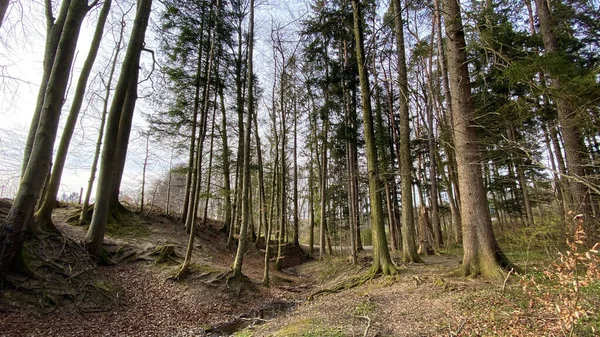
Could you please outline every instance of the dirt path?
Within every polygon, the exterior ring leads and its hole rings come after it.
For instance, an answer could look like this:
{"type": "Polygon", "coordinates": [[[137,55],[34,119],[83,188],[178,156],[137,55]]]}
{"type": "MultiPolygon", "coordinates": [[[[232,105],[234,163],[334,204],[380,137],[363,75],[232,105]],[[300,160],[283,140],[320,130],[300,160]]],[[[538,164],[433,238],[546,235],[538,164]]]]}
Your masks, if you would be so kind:
{"type": "MultiPolygon", "coordinates": [[[[466,320],[458,306],[457,299],[474,286],[487,286],[481,282],[447,278],[443,276],[458,266],[459,260],[454,256],[446,255],[424,257],[426,264],[399,265],[400,276],[393,278],[379,278],[355,288],[332,294],[321,295],[312,301],[307,301],[300,304],[291,312],[267,323],[247,330],[249,336],[402,336],[452,336],[466,320]]],[[[340,269],[323,270],[321,262],[313,262],[294,268],[300,274],[306,273],[315,275],[314,290],[328,287],[352,275],[365,271],[366,268],[349,268],[340,257],[328,262],[340,269]]],[[[363,261],[369,260],[369,256],[362,256],[363,261]]]]}
{"type": "MultiPolygon", "coordinates": [[[[110,312],[82,313],[65,306],[44,314],[32,310],[16,309],[9,304],[0,308],[0,336],[213,336],[228,335],[236,331],[237,336],[446,336],[458,329],[467,320],[458,308],[457,299],[475,287],[486,287],[483,282],[444,278],[444,274],[458,266],[458,257],[447,255],[425,257],[426,264],[399,265],[400,275],[395,279],[379,278],[343,292],[318,296],[312,301],[306,301],[308,295],[319,289],[330,287],[343,279],[365,271],[370,259],[368,255],[361,255],[362,267],[351,267],[343,257],[329,258],[322,262],[313,261],[279,272],[271,267],[271,288],[262,287],[263,252],[253,247],[246,256],[244,272],[250,280],[243,284],[233,284],[225,281],[209,283],[194,275],[184,282],[166,281],[178,269],[178,263],[158,265],[151,261],[140,260],[99,268],[109,279],[123,288],[118,307],[110,312]]],[[[152,216],[135,225],[137,229],[108,238],[106,243],[142,252],[150,250],[157,246],[169,244],[174,245],[177,256],[183,256],[188,238],[180,224],[163,217],[152,216]]],[[[235,253],[225,248],[226,236],[217,230],[218,224],[200,230],[192,261],[197,269],[228,270],[235,253]]],[[[56,210],[54,221],[62,231],[72,238],[81,239],[86,232],[83,228],[66,225],[64,220],[74,211],[71,207],[56,210]]],[[[303,256],[287,256],[301,261],[303,256]]]]}

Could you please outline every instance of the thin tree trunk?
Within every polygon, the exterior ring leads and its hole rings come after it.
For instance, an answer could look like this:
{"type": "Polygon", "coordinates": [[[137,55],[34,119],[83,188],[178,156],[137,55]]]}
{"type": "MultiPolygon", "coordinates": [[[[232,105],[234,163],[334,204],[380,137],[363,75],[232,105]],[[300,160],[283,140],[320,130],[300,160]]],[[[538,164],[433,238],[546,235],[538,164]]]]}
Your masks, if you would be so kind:
{"type": "Polygon", "coordinates": [[[99,160],[106,121],[108,113],[108,105],[111,91],[111,87],[116,69],[119,54],[122,48],[121,46],[123,41],[124,29],[125,25],[123,19],[122,19],[118,42],[116,43],[114,51],[114,56],[112,61],[108,79],[105,84],[106,92],[103,101],[103,109],[101,117],[101,122],[99,128],[92,164],[85,197],[80,216],[79,223],[81,225],[87,224],[88,218],[88,211],[92,190],[96,175],[97,167],[99,160]]]}
{"type": "MultiPolygon", "coordinates": [[[[254,129],[254,133],[256,144],[257,157],[258,173],[259,193],[260,207],[259,211],[260,221],[260,226],[264,226],[265,236],[265,240],[267,240],[267,234],[268,230],[267,217],[265,188],[264,181],[264,173],[262,153],[261,142],[258,130],[258,121],[257,114],[255,111],[253,118],[255,127],[254,129]]],[[[260,230],[258,234],[260,238],[260,230]]]]}
{"type": "MultiPolygon", "coordinates": [[[[211,125],[209,155],[207,179],[205,194],[205,201],[202,220],[202,227],[206,227],[207,219],[208,204],[211,184],[210,183],[212,176],[212,168],[214,139],[216,107],[213,109],[211,125]]],[[[179,279],[187,274],[191,260],[193,249],[195,234],[195,225],[196,221],[193,221],[190,228],[187,248],[185,257],[181,267],[175,279],[179,279]]],[[[201,142],[204,142],[204,136],[201,136],[201,142]]],[[[216,2],[219,7],[220,0],[216,2]]]]}
{"type": "Polygon", "coordinates": [[[382,198],[379,190],[380,180],[378,166],[378,158],[375,140],[375,136],[370,98],[370,87],[366,68],[363,33],[363,17],[361,3],[357,0],[352,0],[354,29],[356,44],[356,54],[358,65],[359,79],[361,88],[362,100],[363,125],[366,145],[367,165],[369,181],[369,196],[371,207],[371,217],[373,249],[373,261],[372,272],[390,275],[398,273],[392,262],[390,256],[385,231],[382,207],[382,198]]]}
{"type": "Polygon", "coordinates": [[[86,236],[86,244],[89,252],[96,257],[103,257],[103,240],[110,206],[111,190],[113,186],[114,162],[117,149],[120,122],[127,102],[136,102],[131,98],[136,95],[140,56],[143,46],[145,33],[151,10],[152,0],[140,0],[137,11],[125,58],[123,63],[108,117],[101,165],[95,205],[91,223],[86,236]]]}
{"type": "Polygon", "coordinates": [[[223,151],[222,155],[223,177],[224,186],[223,190],[224,198],[224,210],[225,214],[224,227],[228,229],[232,221],[231,216],[231,211],[232,207],[231,194],[230,169],[230,151],[228,143],[227,124],[226,110],[224,98],[223,85],[219,85],[219,94],[221,113],[221,128],[220,132],[222,141],[223,151]]]}
{"type": "Polygon", "coordinates": [[[402,225],[403,261],[408,262],[422,262],[417,253],[417,248],[415,242],[415,237],[414,220],[412,198],[412,163],[410,151],[410,133],[409,118],[408,95],[408,81],[407,76],[403,26],[400,0],[393,0],[394,11],[395,15],[395,24],[396,44],[398,56],[398,80],[400,92],[400,126],[399,124],[400,144],[399,157],[401,177],[402,225]]]}
{"type": "MultiPolygon", "coordinates": [[[[269,216],[267,233],[265,239],[265,250],[264,265],[263,284],[268,287],[269,285],[269,276],[270,242],[271,237],[274,219],[274,213],[276,200],[278,175],[278,171],[279,151],[275,151],[275,156],[273,164],[273,172],[271,184],[271,194],[269,208],[269,216]]],[[[278,146],[276,143],[275,147],[277,150],[278,146]]]]}
{"type": "Polygon", "coordinates": [[[142,181],[140,201],[140,206],[139,213],[142,214],[144,210],[145,196],[146,175],[148,163],[149,153],[149,134],[146,134],[146,141],[145,154],[142,171],[142,181]]]}
{"type": "MultiPolygon", "coordinates": [[[[38,92],[37,100],[24,151],[24,157],[21,175],[23,176],[27,167],[33,147],[38,127],[40,122],[40,118],[44,104],[45,97],[56,56],[68,11],[72,0],[64,0],[62,1],[58,16],[55,21],[52,12],[52,4],[50,0],[45,0],[47,31],[43,65],[43,73],[38,92]]],[[[63,102],[56,108],[61,109],[63,102]]],[[[66,70],[70,73],[70,68],[66,70]]]]}
{"type": "Polygon", "coordinates": [[[292,242],[294,246],[299,246],[299,215],[298,192],[298,173],[297,138],[297,121],[298,117],[297,108],[297,98],[294,94],[294,118],[293,141],[293,157],[294,169],[293,190],[294,188],[293,201],[294,206],[293,225],[294,229],[293,234],[293,238],[292,242]]]}
{"type": "MultiPolygon", "coordinates": [[[[198,53],[196,63],[196,71],[194,87],[195,87],[194,97],[193,118],[192,116],[191,127],[190,142],[188,158],[188,163],[186,173],[186,182],[181,221],[184,225],[187,224],[187,220],[189,211],[190,199],[195,193],[195,184],[196,180],[194,174],[196,173],[194,169],[196,160],[195,158],[196,146],[196,138],[199,108],[200,106],[200,81],[202,64],[203,48],[203,34],[200,34],[200,40],[198,46],[198,53]]],[[[202,16],[200,28],[201,32],[204,25],[204,16],[202,16]]]]}
{"type": "Polygon", "coordinates": [[[48,182],[41,206],[36,215],[36,220],[40,221],[47,225],[52,223],[51,215],[56,204],[56,200],[65,163],[69,147],[84,98],[88,80],[90,74],[98,52],[105,25],[110,9],[112,0],[105,0],[100,13],[88,55],[85,61],[76,87],[75,94],[67,120],[64,127],[62,135],[52,168],[52,173],[48,182]]]}
{"type": "Polygon", "coordinates": [[[246,122],[246,131],[244,134],[244,148],[243,169],[244,169],[242,189],[243,189],[242,208],[242,219],[238,247],[236,257],[233,266],[233,278],[240,278],[242,275],[242,268],[244,256],[246,252],[247,242],[247,232],[250,212],[248,200],[250,185],[250,142],[252,115],[254,111],[253,64],[254,32],[254,0],[250,0],[249,28],[248,29],[248,56],[247,61],[248,73],[247,80],[248,96],[247,100],[248,108],[246,122]]]}

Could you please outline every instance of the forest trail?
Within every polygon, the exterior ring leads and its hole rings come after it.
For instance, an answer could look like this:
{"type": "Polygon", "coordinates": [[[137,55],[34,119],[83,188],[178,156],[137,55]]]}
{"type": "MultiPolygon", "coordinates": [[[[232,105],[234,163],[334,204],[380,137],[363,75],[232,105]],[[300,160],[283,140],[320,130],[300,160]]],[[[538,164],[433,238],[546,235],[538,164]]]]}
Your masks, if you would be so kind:
{"type": "MultiPolygon", "coordinates": [[[[480,331],[481,323],[464,308],[465,298],[478,291],[498,292],[501,286],[483,281],[444,277],[460,264],[459,258],[451,254],[425,256],[425,264],[403,264],[395,257],[400,273],[397,278],[376,278],[357,287],[336,293],[318,295],[310,302],[307,297],[318,290],[329,288],[342,281],[367,270],[370,264],[369,251],[359,255],[359,266],[351,266],[345,256],[328,257],[321,261],[306,261],[304,255],[292,256],[295,265],[280,271],[271,268],[271,288],[262,286],[263,252],[251,245],[244,266],[244,274],[250,279],[246,282],[228,282],[227,278],[215,275],[226,275],[234,258],[234,249],[226,250],[226,236],[218,230],[219,224],[213,223],[199,229],[193,257],[193,272],[186,280],[178,282],[167,279],[177,271],[185,251],[187,236],[181,224],[164,216],[149,215],[127,228],[112,229],[113,235],[107,238],[107,247],[120,248],[126,259],[112,266],[98,267],[108,278],[121,287],[118,307],[108,312],[80,313],[73,307],[46,308],[44,312],[30,308],[26,309],[0,300],[0,336],[229,336],[364,336],[462,336],[465,331],[480,331]],[[148,253],[164,245],[174,245],[176,256],[166,263],[155,264],[156,257],[148,253]]],[[[56,209],[53,220],[65,234],[76,240],[82,240],[86,229],[69,225],[64,222],[77,208],[70,206],[56,209]]]]}

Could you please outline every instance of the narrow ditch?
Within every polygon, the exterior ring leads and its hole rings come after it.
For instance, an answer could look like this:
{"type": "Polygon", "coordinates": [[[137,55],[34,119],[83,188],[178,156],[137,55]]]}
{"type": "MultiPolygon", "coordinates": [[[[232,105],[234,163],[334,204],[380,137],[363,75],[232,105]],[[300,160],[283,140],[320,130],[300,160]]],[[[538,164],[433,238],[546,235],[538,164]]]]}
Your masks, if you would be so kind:
{"type": "Polygon", "coordinates": [[[281,300],[275,300],[266,304],[259,309],[250,311],[250,312],[228,321],[204,330],[204,334],[201,336],[212,337],[231,336],[236,332],[240,331],[250,326],[263,324],[267,321],[280,315],[291,311],[296,304],[296,302],[281,300]]]}

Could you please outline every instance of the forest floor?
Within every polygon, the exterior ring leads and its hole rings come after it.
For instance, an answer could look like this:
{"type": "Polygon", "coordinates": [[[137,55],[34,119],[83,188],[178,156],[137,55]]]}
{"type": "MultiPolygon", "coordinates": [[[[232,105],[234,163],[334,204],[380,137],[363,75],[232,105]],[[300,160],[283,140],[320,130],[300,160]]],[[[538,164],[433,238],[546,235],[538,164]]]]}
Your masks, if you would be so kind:
{"type": "MultiPolygon", "coordinates": [[[[600,305],[600,286],[592,284],[588,292],[578,291],[576,301],[565,287],[546,291],[547,257],[538,252],[519,252],[508,256],[531,271],[523,276],[512,275],[505,280],[466,279],[446,276],[460,265],[459,250],[448,250],[437,255],[423,257],[425,264],[403,264],[393,252],[399,271],[399,276],[375,278],[351,289],[318,295],[312,300],[306,299],[319,290],[328,289],[369,269],[370,252],[361,253],[358,266],[351,266],[347,257],[340,254],[318,261],[310,260],[303,250],[287,248],[284,270],[276,271],[271,260],[271,287],[262,286],[264,252],[252,245],[245,258],[243,271],[249,280],[241,282],[230,282],[226,276],[235,257],[235,248],[226,249],[227,236],[218,230],[219,224],[214,222],[197,231],[191,274],[184,281],[169,280],[177,271],[186,249],[188,237],[179,223],[161,215],[150,215],[125,228],[109,228],[106,242],[109,247],[121,247],[130,257],[114,265],[98,267],[109,279],[120,287],[118,306],[109,311],[83,313],[71,305],[41,310],[0,299],[0,336],[312,336],[528,336],[555,335],[594,336],[600,329],[600,317],[597,309],[600,305]],[[170,244],[176,253],[165,263],[156,263],[150,252],[170,244]],[[578,312],[577,325],[567,325],[571,316],[578,312]],[[557,313],[553,300],[560,301],[557,313]]],[[[85,236],[85,228],[67,225],[66,219],[76,211],[75,205],[55,210],[54,222],[63,233],[77,241],[85,236]]],[[[5,211],[0,203],[0,220],[5,211]]]]}

